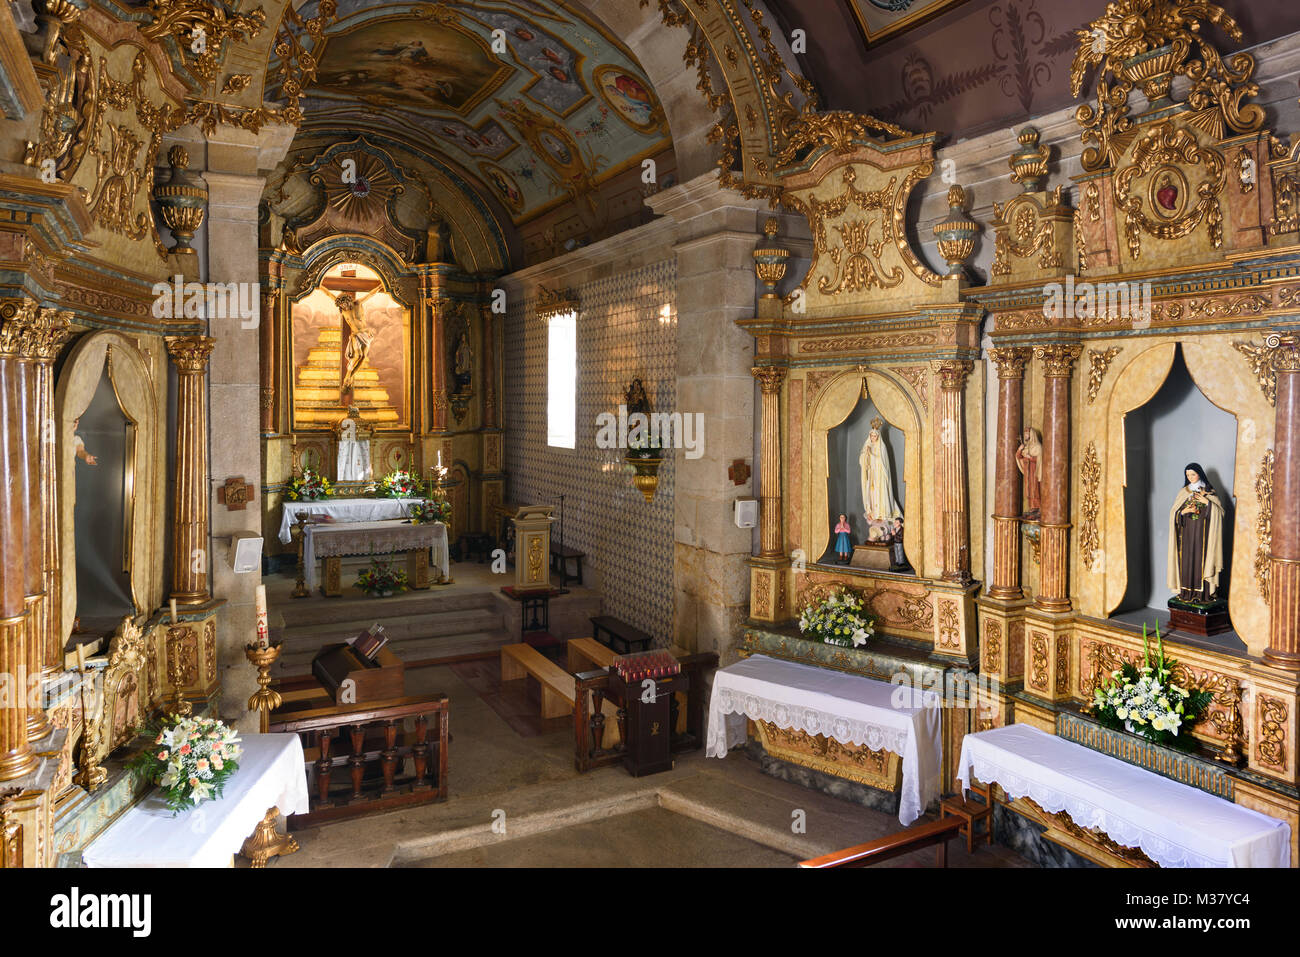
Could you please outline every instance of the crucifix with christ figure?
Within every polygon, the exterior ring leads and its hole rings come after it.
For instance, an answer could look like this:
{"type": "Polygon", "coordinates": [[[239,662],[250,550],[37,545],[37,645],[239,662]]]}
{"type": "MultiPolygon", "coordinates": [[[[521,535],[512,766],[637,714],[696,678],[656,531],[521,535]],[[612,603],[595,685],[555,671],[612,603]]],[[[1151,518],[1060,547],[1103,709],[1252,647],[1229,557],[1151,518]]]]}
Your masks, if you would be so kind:
{"type": "Polygon", "coordinates": [[[341,317],[342,362],[340,384],[340,401],[345,407],[351,404],[355,377],[367,358],[375,334],[365,323],[363,303],[382,290],[382,283],[377,279],[357,277],[355,269],[342,269],[339,276],[329,276],[322,280],[322,286],[332,293],[336,293],[334,300],[341,317]]]}

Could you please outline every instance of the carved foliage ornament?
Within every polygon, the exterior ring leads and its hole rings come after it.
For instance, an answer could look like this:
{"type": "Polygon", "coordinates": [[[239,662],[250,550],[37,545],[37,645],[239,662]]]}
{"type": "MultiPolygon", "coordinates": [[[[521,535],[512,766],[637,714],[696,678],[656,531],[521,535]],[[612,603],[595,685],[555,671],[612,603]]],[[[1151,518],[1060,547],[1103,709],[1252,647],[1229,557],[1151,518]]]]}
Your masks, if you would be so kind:
{"type": "Polygon", "coordinates": [[[1255,485],[1259,511],[1256,522],[1257,542],[1257,549],[1254,561],[1254,573],[1260,593],[1266,604],[1270,603],[1270,583],[1271,517],[1273,502],[1274,450],[1268,449],[1262,458],[1255,485]]]}
{"type": "Polygon", "coordinates": [[[223,58],[226,42],[230,40],[241,41],[257,37],[265,25],[266,15],[261,6],[247,13],[228,11],[224,5],[206,0],[149,0],[146,11],[154,20],[140,29],[142,35],[152,40],[174,35],[177,39],[177,45],[196,78],[204,85],[212,81],[223,58]]]}
{"type": "Polygon", "coordinates": [[[1079,97],[1086,77],[1095,67],[1098,71],[1096,107],[1085,103],[1075,111],[1085,149],[1081,158],[1084,169],[1091,171],[1115,165],[1136,132],[1129,111],[1129,93],[1138,84],[1154,107],[1166,106],[1172,77],[1179,74],[1189,81],[1187,104],[1193,112],[1188,121],[1218,140],[1230,129],[1241,134],[1261,128],[1265,114],[1259,106],[1242,102],[1258,92],[1258,85],[1250,80],[1256,64],[1252,56],[1240,52],[1225,63],[1203,28],[1208,22],[1219,26],[1231,39],[1240,40],[1243,34],[1235,20],[1216,4],[1186,0],[1117,0],[1108,4],[1103,15],[1078,32],[1079,43],[1071,69],[1071,94],[1079,97]]]}
{"type": "Polygon", "coordinates": [[[71,313],[48,307],[41,307],[30,298],[17,303],[9,302],[0,308],[0,357],[31,358],[47,361],[55,358],[70,335],[71,313]]]}
{"type": "Polygon", "coordinates": [[[1101,476],[1101,470],[1095,441],[1090,441],[1086,449],[1081,469],[1081,478],[1083,487],[1081,504],[1082,520],[1080,532],[1081,557],[1086,567],[1098,571],[1101,556],[1100,539],[1098,524],[1100,505],[1099,484],[1101,476]]]}
{"type": "Polygon", "coordinates": [[[1088,351],[1089,368],[1088,391],[1087,403],[1091,405],[1098,394],[1105,375],[1112,361],[1120,352],[1122,347],[1114,346],[1102,350],[1092,349],[1088,351]]]}
{"type": "MultiPolygon", "coordinates": [[[[1037,266],[1044,271],[1060,268],[1063,261],[1055,242],[1055,233],[1050,219],[1040,217],[1037,203],[1023,195],[1004,204],[994,202],[996,236],[995,243],[995,259],[990,271],[996,276],[1009,275],[1012,271],[1010,256],[1026,259],[1039,252],[1037,266]]],[[[1060,206],[1062,187],[1058,186],[1052,196],[1049,209],[1060,206]]]]}

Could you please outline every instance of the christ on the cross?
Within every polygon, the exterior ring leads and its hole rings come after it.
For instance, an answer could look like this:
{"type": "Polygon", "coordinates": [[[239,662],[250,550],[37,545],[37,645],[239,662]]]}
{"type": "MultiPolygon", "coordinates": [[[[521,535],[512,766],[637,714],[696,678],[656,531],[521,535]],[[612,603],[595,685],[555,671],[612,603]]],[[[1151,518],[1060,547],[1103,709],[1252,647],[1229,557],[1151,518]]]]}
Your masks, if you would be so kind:
{"type": "Polygon", "coordinates": [[[382,288],[377,288],[359,297],[353,291],[344,291],[334,299],[344,323],[345,340],[341,384],[341,397],[345,403],[350,401],[355,376],[366,360],[374,335],[366,325],[363,307],[365,301],[380,292],[382,288]]]}

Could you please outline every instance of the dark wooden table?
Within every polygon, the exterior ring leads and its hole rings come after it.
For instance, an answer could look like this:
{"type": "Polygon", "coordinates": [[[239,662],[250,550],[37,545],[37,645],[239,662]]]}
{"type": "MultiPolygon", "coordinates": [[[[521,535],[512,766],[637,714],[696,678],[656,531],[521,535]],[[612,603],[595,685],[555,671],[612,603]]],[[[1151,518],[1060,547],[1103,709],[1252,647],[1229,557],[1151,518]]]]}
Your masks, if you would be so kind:
{"type": "Polygon", "coordinates": [[[561,576],[561,587],[566,586],[570,579],[575,580],[579,585],[583,585],[583,560],[586,554],[573,548],[552,543],[550,551],[551,570],[561,576]],[[570,575],[568,571],[570,560],[576,563],[576,575],[570,575]]]}
{"type": "Polygon", "coordinates": [[[593,630],[592,637],[621,654],[647,650],[653,642],[652,636],[612,616],[597,616],[590,619],[593,630]],[[608,640],[602,637],[602,631],[608,636],[608,640]]]}

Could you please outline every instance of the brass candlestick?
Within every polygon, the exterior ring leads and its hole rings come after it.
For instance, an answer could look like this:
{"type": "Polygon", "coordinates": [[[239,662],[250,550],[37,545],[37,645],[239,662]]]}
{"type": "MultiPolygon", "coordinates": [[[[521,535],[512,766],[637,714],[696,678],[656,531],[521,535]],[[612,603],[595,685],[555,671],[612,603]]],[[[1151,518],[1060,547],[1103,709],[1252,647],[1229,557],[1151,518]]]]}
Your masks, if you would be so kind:
{"type": "Polygon", "coordinates": [[[91,668],[79,669],[82,679],[81,691],[83,732],[82,747],[82,764],[73,780],[87,791],[92,793],[107,780],[108,771],[99,765],[98,754],[100,743],[100,723],[102,719],[102,706],[95,709],[95,715],[90,714],[86,700],[87,679],[91,676],[91,668]]]}
{"type": "Polygon", "coordinates": [[[281,653],[281,643],[264,647],[254,644],[246,645],[245,653],[247,658],[258,670],[258,678],[259,690],[248,699],[248,709],[261,711],[260,726],[261,733],[266,733],[269,728],[269,713],[280,706],[282,701],[281,695],[270,687],[272,680],[270,669],[281,653]]]}
{"type": "Polygon", "coordinates": [[[177,626],[173,623],[172,627],[168,628],[166,636],[168,663],[168,679],[173,687],[171,701],[167,708],[168,713],[184,717],[192,715],[193,707],[184,695],[184,684],[180,656],[180,643],[189,633],[187,628],[177,626]]]}
{"type": "Polygon", "coordinates": [[[304,550],[303,534],[308,512],[303,511],[295,514],[296,521],[291,528],[291,535],[296,535],[297,543],[297,569],[298,575],[295,587],[291,594],[291,598],[302,598],[310,596],[310,592],[305,583],[304,550]]]}

